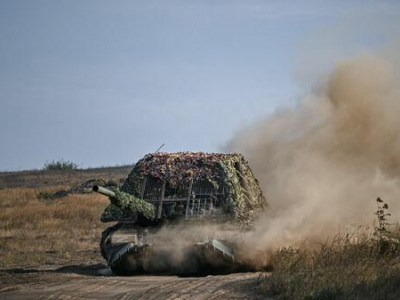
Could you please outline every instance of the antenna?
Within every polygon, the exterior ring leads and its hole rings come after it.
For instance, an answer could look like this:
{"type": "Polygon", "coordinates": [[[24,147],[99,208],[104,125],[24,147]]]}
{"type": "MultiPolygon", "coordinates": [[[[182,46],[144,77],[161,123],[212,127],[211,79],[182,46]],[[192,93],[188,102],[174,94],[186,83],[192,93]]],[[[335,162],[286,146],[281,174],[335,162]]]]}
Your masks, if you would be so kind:
{"type": "Polygon", "coordinates": [[[165,143],[164,143],[153,153],[158,153],[161,149],[162,148],[164,147],[165,143]]]}

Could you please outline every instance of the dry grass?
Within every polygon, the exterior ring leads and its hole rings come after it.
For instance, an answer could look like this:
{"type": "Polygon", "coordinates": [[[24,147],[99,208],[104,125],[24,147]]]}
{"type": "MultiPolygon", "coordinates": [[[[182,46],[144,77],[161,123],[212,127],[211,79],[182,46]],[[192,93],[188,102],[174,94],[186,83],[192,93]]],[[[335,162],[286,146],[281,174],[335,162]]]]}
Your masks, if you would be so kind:
{"type": "Polygon", "coordinates": [[[273,264],[274,268],[272,275],[264,278],[263,285],[270,295],[274,295],[279,299],[303,299],[312,300],[349,299],[400,299],[400,249],[399,245],[400,231],[398,226],[391,231],[382,236],[372,235],[364,228],[359,229],[353,234],[339,234],[316,247],[282,248],[275,252],[273,264]]]}
{"type": "Polygon", "coordinates": [[[98,194],[72,195],[58,200],[38,199],[37,194],[50,193],[61,189],[61,187],[52,187],[45,191],[32,188],[0,189],[0,268],[25,267],[46,264],[58,264],[64,261],[81,261],[93,259],[101,259],[98,248],[101,232],[107,226],[99,221],[100,215],[108,203],[108,199],[98,194]]]}

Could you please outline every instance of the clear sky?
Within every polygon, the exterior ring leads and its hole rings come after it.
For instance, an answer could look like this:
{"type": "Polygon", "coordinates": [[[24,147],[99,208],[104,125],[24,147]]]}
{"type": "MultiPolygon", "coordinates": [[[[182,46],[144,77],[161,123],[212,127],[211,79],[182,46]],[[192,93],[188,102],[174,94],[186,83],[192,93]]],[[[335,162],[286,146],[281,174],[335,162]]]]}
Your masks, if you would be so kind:
{"type": "Polygon", "coordinates": [[[241,128],[283,106],[293,105],[303,89],[336,60],[366,48],[377,47],[385,40],[383,27],[400,18],[399,1],[350,1],[180,0],[113,1],[95,0],[0,0],[0,171],[41,168],[46,161],[63,159],[72,161],[82,167],[108,166],[133,163],[146,153],[154,151],[165,142],[164,151],[218,151],[241,128]]]}

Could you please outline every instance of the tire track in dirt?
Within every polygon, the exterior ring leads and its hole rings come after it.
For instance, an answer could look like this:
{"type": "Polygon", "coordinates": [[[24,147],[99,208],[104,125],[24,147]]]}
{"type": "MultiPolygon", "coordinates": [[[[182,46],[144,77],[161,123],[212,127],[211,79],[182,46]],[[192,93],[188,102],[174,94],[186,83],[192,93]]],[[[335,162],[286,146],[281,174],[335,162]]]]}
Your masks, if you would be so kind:
{"type": "Polygon", "coordinates": [[[63,274],[55,274],[61,279],[52,283],[42,283],[26,286],[19,290],[0,293],[0,299],[46,299],[50,300],[85,299],[116,299],[120,300],[131,299],[144,299],[148,300],[155,299],[163,299],[167,300],[178,299],[182,300],[187,299],[194,299],[198,300],[207,299],[267,299],[262,295],[259,285],[259,273],[238,273],[234,274],[203,277],[150,276],[115,277],[113,276],[107,277],[77,275],[73,276],[66,276],[63,274]]]}

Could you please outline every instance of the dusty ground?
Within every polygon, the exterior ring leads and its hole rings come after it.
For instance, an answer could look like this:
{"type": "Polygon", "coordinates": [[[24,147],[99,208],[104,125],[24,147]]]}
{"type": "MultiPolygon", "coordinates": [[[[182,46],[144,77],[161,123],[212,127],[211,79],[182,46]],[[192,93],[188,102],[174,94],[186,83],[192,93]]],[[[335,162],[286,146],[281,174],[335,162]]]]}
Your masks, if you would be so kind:
{"type": "Polygon", "coordinates": [[[262,294],[259,287],[259,273],[241,273],[202,277],[188,277],[145,275],[126,277],[104,276],[99,273],[106,268],[101,264],[94,265],[74,265],[59,267],[42,267],[34,269],[11,269],[2,271],[3,279],[7,277],[17,279],[14,284],[11,284],[0,293],[0,299],[267,299],[262,294]]]}
{"type": "Polygon", "coordinates": [[[118,180],[127,176],[132,167],[111,168],[68,171],[70,172],[38,171],[8,172],[0,173],[0,299],[266,299],[260,288],[259,273],[245,273],[200,277],[158,276],[154,275],[125,277],[108,276],[100,275],[106,268],[97,247],[100,233],[109,225],[98,222],[98,217],[108,202],[103,196],[94,194],[84,195],[73,195],[49,202],[37,198],[37,193],[43,190],[52,191],[60,185],[67,187],[77,185],[89,179],[98,178],[118,180]]]}

